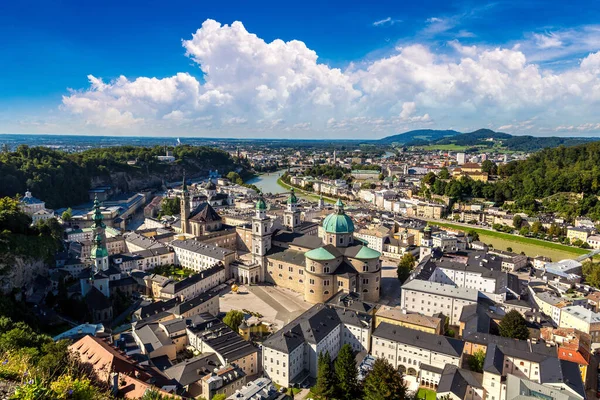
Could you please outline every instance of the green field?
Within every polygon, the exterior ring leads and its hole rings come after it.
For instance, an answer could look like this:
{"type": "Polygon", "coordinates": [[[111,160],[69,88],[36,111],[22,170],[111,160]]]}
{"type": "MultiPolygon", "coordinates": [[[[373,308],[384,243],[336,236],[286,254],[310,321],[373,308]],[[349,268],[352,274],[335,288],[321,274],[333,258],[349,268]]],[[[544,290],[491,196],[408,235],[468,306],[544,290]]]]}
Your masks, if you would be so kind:
{"type": "Polygon", "coordinates": [[[523,252],[530,257],[541,255],[549,257],[554,261],[558,261],[562,259],[575,258],[590,252],[592,250],[588,250],[546,241],[530,238],[499,232],[482,229],[465,227],[448,223],[428,222],[431,224],[464,231],[473,230],[477,232],[481,241],[487,244],[491,244],[496,249],[505,250],[510,246],[514,252],[519,253],[523,252]]]}
{"type": "Polygon", "coordinates": [[[434,145],[420,146],[425,150],[432,150],[453,151],[462,151],[467,149],[469,147],[465,146],[462,146],[454,144],[432,144],[434,145]]]}
{"type": "Polygon", "coordinates": [[[432,390],[423,388],[420,388],[417,393],[416,398],[416,399],[423,400],[436,400],[436,392],[432,390]]]}

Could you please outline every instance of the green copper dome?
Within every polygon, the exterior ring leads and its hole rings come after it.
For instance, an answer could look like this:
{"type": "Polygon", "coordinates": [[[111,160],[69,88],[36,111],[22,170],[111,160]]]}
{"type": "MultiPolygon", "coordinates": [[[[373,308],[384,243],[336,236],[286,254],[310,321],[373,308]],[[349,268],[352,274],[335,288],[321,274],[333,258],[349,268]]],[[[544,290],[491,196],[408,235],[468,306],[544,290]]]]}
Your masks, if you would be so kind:
{"type": "Polygon", "coordinates": [[[295,204],[299,201],[298,200],[295,194],[294,189],[295,188],[291,188],[290,196],[288,198],[287,203],[290,204],[295,204]]]}
{"type": "Polygon", "coordinates": [[[351,218],[345,214],[333,213],[326,217],[323,223],[323,227],[326,232],[329,233],[335,234],[350,233],[354,232],[354,226],[353,222],[351,218]]]}
{"type": "Polygon", "coordinates": [[[345,214],[344,209],[344,205],[339,198],[335,204],[335,212],[327,216],[323,222],[323,228],[327,233],[338,234],[353,233],[355,228],[353,222],[351,218],[345,214]]]}
{"type": "Polygon", "coordinates": [[[267,208],[266,204],[261,193],[255,207],[257,211],[258,210],[266,210],[267,208]]]}
{"type": "Polygon", "coordinates": [[[378,259],[381,255],[381,253],[366,246],[362,246],[362,247],[359,251],[353,258],[362,259],[378,259]]]}
{"type": "Polygon", "coordinates": [[[329,251],[322,247],[308,251],[309,252],[305,253],[305,257],[316,261],[325,261],[334,260],[336,259],[335,255],[331,254],[329,251]]]}

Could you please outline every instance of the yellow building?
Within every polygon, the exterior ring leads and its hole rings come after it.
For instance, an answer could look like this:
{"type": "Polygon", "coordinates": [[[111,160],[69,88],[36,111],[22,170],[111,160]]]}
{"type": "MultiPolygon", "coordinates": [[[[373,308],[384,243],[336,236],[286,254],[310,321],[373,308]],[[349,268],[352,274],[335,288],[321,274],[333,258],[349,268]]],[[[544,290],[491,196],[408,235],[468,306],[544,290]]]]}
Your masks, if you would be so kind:
{"type": "Polygon", "coordinates": [[[408,313],[399,307],[381,306],[375,314],[375,329],[383,322],[429,333],[441,335],[444,325],[441,318],[423,315],[418,313],[408,313]]]}

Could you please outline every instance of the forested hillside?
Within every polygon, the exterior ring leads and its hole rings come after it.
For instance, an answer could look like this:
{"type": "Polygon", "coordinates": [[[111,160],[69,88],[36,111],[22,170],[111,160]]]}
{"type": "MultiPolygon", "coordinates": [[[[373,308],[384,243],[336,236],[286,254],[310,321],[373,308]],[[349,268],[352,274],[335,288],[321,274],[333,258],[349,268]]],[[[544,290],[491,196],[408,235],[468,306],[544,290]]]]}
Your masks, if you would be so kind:
{"type": "Polygon", "coordinates": [[[597,198],[600,194],[600,141],[571,147],[560,146],[552,149],[544,149],[525,160],[512,162],[498,167],[499,180],[495,182],[485,183],[465,177],[447,180],[431,175],[424,180],[430,185],[429,191],[434,194],[446,195],[455,198],[481,197],[500,203],[511,200],[515,202],[511,207],[515,210],[526,211],[552,211],[561,213],[568,217],[579,215],[587,215],[600,220],[600,203],[597,198]],[[574,202],[571,196],[559,196],[560,193],[578,193],[578,199],[574,202]]]}
{"type": "Polygon", "coordinates": [[[53,208],[63,207],[86,201],[88,197],[87,192],[94,180],[112,184],[120,190],[135,190],[140,188],[128,187],[128,182],[134,180],[141,182],[146,181],[148,186],[159,185],[162,179],[169,181],[180,179],[184,168],[189,176],[205,173],[210,169],[217,169],[224,174],[238,167],[229,154],[221,150],[204,146],[177,146],[172,151],[177,160],[172,165],[159,162],[156,156],[164,154],[164,148],[159,146],[153,147],[141,147],[127,146],[91,149],[83,152],[68,154],[64,152],[42,147],[19,146],[16,151],[0,153],[0,197],[22,194],[28,189],[36,196],[46,201],[48,207],[53,208]]]}

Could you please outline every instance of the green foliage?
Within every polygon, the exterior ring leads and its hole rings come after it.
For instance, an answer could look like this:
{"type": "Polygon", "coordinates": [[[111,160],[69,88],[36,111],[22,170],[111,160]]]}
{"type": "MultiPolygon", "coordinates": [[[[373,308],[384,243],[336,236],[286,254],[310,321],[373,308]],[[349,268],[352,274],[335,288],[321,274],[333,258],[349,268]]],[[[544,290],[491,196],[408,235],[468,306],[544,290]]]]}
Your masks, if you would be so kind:
{"type": "Polygon", "coordinates": [[[523,223],[523,218],[519,215],[515,215],[513,218],[513,225],[515,229],[520,229],[523,223]]]}
{"type": "Polygon", "coordinates": [[[14,196],[18,193],[24,193],[28,188],[35,195],[42,196],[49,208],[57,208],[88,201],[88,192],[93,178],[102,178],[110,181],[110,175],[117,172],[140,177],[153,173],[168,177],[181,174],[183,167],[189,173],[205,172],[211,169],[232,170],[236,165],[227,152],[211,147],[182,145],[172,149],[176,162],[168,165],[158,161],[156,156],[164,154],[164,148],[160,146],[150,147],[122,146],[107,148],[96,148],[77,153],[67,153],[42,147],[30,147],[22,144],[13,152],[0,152],[0,196],[14,196]],[[135,165],[129,165],[127,161],[136,160],[135,165]]]}
{"type": "Polygon", "coordinates": [[[445,167],[443,167],[440,171],[438,175],[439,178],[442,179],[447,180],[445,179],[450,179],[450,174],[447,168],[445,167]]]}
{"type": "Polygon", "coordinates": [[[519,312],[515,310],[511,310],[503,317],[499,325],[499,330],[500,336],[519,339],[525,340],[529,338],[530,333],[527,327],[526,322],[524,318],[519,312]]]}
{"type": "Polygon", "coordinates": [[[308,176],[328,178],[331,179],[341,179],[351,171],[346,168],[344,168],[337,165],[320,164],[309,168],[305,170],[304,175],[308,176]]]}
{"type": "Polygon", "coordinates": [[[61,218],[64,222],[68,222],[72,220],[72,210],[70,207],[62,213],[61,218]]]}
{"type": "Polygon", "coordinates": [[[486,160],[482,162],[481,167],[482,172],[488,173],[490,175],[496,175],[497,173],[497,165],[490,160],[486,160]]]}
{"type": "Polygon", "coordinates": [[[594,263],[591,261],[585,261],[582,266],[582,274],[587,284],[600,289],[600,264],[594,263]]]}
{"type": "MultiPolygon", "coordinates": [[[[176,397],[162,394],[158,390],[154,389],[153,389],[146,391],[140,400],[174,400],[180,397],[176,397]]],[[[196,400],[207,400],[203,397],[197,397],[196,400]]],[[[215,396],[213,399],[214,400],[215,396]]]]}
{"type": "Polygon", "coordinates": [[[240,311],[236,310],[231,310],[229,311],[228,311],[223,319],[223,323],[229,326],[230,328],[236,332],[238,332],[239,327],[242,322],[243,322],[244,318],[244,313],[240,311]]]}
{"type": "Polygon", "coordinates": [[[415,257],[410,253],[405,253],[402,257],[398,265],[397,271],[397,275],[401,285],[403,284],[410,275],[413,269],[416,261],[415,257]]]}
{"type": "Polygon", "coordinates": [[[470,236],[472,241],[479,241],[479,235],[477,231],[473,229],[469,229],[471,230],[467,231],[467,236],[468,234],[469,238],[470,236]]]}
{"type": "Polygon", "coordinates": [[[481,350],[478,350],[473,354],[469,357],[468,362],[470,370],[480,373],[484,372],[483,371],[483,368],[484,362],[486,355],[485,351],[481,350]]]}
{"type": "Polygon", "coordinates": [[[336,388],[336,379],[333,369],[332,371],[331,358],[328,351],[327,353],[319,353],[318,360],[317,382],[313,390],[316,399],[326,400],[334,399],[336,388]]]}
{"type": "Polygon", "coordinates": [[[244,183],[242,178],[241,177],[237,172],[233,171],[230,171],[226,176],[227,179],[233,183],[241,185],[244,183]]]}
{"type": "Polygon", "coordinates": [[[348,343],[342,346],[334,363],[335,369],[336,380],[338,384],[337,389],[337,394],[336,398],[340,400],[353,400],[360,397],[360,387],[358,381],[358,371],[355,358],[353,353],[352,348],[348,343]]]}
{"type": "Polygon", "coordinates": [[[212,397],[212,400],[226,400],[227,396],[224,394],[217,394],[212,397]]]}
{"type": "Polygon", "coordinates": [[[433,185],[435,182],[437,177],[436,177],[435,173],[431,172],[429,172],[423,177],[422,182],[428,185],[433,185]]]}
{"type": "Polygon", "coordinates": [[[386,359],[380,358],[374,362],[373,369],[367,375],[364,382],[364,400],[402,400],[407,398],[407,388],[400,372],[395,369],[386,359]]]}
{"type": "Polygon", "coordinates": [[[180,205],[180,201],[179,197],[174,197],[176,198],[164,198],[161,204],[161,208],[163,216],[164,215],[179,215],[181,212],[180,205]]]}

